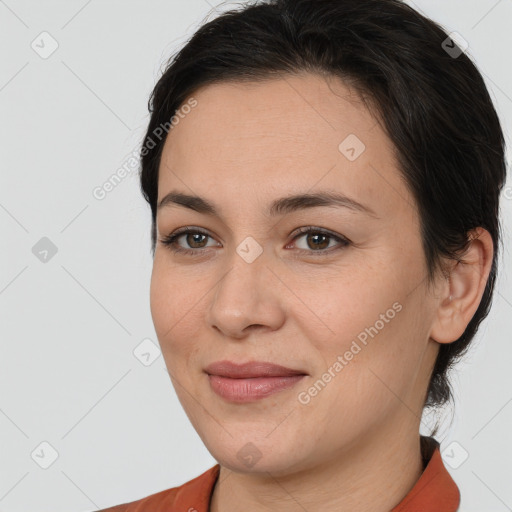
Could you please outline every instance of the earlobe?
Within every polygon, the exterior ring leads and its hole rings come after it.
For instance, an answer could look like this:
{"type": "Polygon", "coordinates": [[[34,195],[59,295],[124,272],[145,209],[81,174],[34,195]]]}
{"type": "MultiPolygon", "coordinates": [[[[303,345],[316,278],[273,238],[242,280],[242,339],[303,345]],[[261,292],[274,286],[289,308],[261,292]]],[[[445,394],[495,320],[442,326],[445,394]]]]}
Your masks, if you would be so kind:
{"type": "Polygon", "coordinates": [[[494,250],[491,235],[483,228],[479,227],[468,233],[471,240],[467,250],[451,268],[447,281],[439,300],[436,316],[431,331],[430,337],[439,343],[450,343],[460,338],[477,310],[485,290],[492,263],[494,250]]]}

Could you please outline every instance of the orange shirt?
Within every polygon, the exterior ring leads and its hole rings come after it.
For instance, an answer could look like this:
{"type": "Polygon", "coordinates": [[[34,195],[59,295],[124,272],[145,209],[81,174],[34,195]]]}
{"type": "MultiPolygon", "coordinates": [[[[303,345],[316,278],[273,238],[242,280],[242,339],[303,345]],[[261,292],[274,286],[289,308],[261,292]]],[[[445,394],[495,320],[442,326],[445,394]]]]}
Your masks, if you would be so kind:
{"type": "MultiPolygon", "coordinates": [[[[397,506],[389,512],[457,512],[460,501],[460,494],[457,486],[444,466],[441,456],[438,442],[433,438],[421,437],[422,454],[425,468],[421,476],[411,490],[397,506]]],[[[217,464],[199,476],[180,486],[158,492],[139,500],[105,509],[98,512],[209,512],[209,505],[213,490],[219,474],[220,466],[217,464]]]]}

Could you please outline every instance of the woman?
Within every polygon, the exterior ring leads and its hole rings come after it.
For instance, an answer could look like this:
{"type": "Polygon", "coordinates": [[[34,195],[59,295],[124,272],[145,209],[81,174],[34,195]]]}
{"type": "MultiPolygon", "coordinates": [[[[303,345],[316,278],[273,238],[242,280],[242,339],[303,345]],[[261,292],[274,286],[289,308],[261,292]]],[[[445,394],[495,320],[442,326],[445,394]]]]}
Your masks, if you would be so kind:
{"type": "Polygon", "coordinates": [[[238,511],[456,511],[461,500],[458,488],[443,465],[436,439],[418,434],[423,408],[444,405],[451,397],[446,371],[465,351],[490,307],[496,274],[500,238],[499,195],[505,180],[504,140],[500,123],[480,73],[458,45],[436,24],[398,0],[270,0],[225,13],[202,27],[175,57],[155,87],[150,102],[151,119],[142,149],[141,189],[152,210],[152,246],[151,313],[166,365],[181,403],[195,429],[218,464],[188,483],[108,510],[112,512],[171,511],[225,512],[238,511]]]}

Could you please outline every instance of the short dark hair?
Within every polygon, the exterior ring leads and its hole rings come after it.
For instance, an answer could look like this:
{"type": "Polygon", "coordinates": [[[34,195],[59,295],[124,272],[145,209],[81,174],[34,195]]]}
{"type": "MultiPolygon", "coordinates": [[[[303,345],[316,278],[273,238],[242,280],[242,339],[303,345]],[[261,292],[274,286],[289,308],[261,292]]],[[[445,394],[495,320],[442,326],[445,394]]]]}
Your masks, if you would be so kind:
{"type": "MultiPolygon", "coordinates": [[[[262,0],[224,13],[200,27],[182,49],[171,59],[149,98],[148,107],[151,116],[143,144],[144,148],[157,128],[168,122],[187,98],[201,86],[228,81],[242,82],[260,81],[303,71],[338,77],[356,89],[365,103],[371,106],[393,144],[402,176],[416,201],[421,221],[421,233],[430,284],[442,264],[442,258],[459,261],[470,241],[469,231],[481,226],[490,233],[495,248],[490,274],[479,306],[461,337],[452,343],[441,345],[430,380],[424,403],[426,407],[443,405],[453,397],[446,373],[466,351],[480,324],[489,312],[497,272],[498,248],[500,240],[499,197],[506,178],[505,143],[500,121],[481,74],[471,60],[439,25],[399,0],[262,0]]],[[[156,211],[158,191],[158,173],[165,136],[149,151],[141,151],[140,185],[142,193],[152,210],[152,252],[154,256],[156,240],[156,211]]]]}

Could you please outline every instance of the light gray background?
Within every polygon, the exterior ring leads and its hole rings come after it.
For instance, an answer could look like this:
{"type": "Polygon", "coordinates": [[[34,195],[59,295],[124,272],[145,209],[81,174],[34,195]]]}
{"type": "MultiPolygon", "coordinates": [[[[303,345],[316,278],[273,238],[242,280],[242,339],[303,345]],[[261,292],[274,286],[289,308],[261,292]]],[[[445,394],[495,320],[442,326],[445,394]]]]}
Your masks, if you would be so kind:
{"type": "MultiPolygon", "coordinates": [[[[146,367],[132,352],[146,338],[157,344],[149,308],[150,254],[150,212],[140,193],[135,170],[101,201],[91,193],[121,167],[140,143],[148,119],[147,100],[165,60],[180,47],[199,25],[215,16],[218,2],[202,0],[105,1],[91,0],[56,1],[0,0],[0,177],[0,315],[1,350],[0,367],[0,512],[83,512],[131,501],[186,482],[216,464],[189,422],[176,397],[161,356],[146,367]],[[44,264],[31,250],[45,236],[57,247],[57,253],[44,264]],[[45,60],[30,46],[34,40],[39,52],[51,50],[51,39],[40,32],[47,31],[60,46],[45,60]],[[40,466],[52,462],[52,451],[47,442],[59,455],[46,470],[40,466]]],[[[470,355],[454,375],[457,402],[453,423],[448,412],[439,436],[444,454],[459,464],[467,452],[470,456],[457,468],[449,468],[462,493],[462,512],[512,510],[511,468],[512,385],[511,369],[512,288],[509,273],[512,207],[512,180],[509,176],[502,206],[506,246],[492,312],[482,326],[470,355]]],[[[415,0],[415,6],[449,30],[459,32],[469,43],[468,50],[484,75],[508,135],[512,119],[511,19],[512,0],[415,0]]]]}

